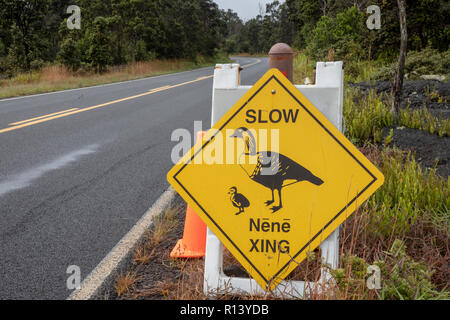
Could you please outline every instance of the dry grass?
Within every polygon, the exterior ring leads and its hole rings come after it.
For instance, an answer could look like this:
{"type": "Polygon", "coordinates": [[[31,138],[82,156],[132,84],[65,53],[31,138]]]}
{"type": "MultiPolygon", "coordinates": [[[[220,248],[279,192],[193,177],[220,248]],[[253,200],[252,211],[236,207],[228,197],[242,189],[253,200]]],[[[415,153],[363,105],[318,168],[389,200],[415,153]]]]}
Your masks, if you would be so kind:
{"type": "Polygon", "coordinates": [[[148,248],[145,246],[140,245],[137,249],[136,247],[134,254],[133,255],[133,264],[146,264],[153,258],[155,253],[155,249],[153,248],[148,248]]]}
{"type": "Polygon", "coordinates": [[[119,297],[128,292],[136,282],[137,281],[136,274],[132,272],[127,272],[126,274],[122,274],[117,277],[115,285],[115,292],[119,297]]]}
{"type": "Polygon", "coordinates": [[[204,300],[208,298],[203,293],[203,279],[204,263],[204,259],[195,259],[197,260],[186,261],[177,264],[181,272],[181,276],[174,286],[174,290],[170,291],[166,297],[169,299],[186,300],[204,300]]]}
{"type": "Polygon", "coordinates": [[[157,60],[110,67],[108,71],[102,74],[80,71],[73,73],[63,66],[59,65],[52,65],[46,66],[40,71],[19,74],[12,79],[0,80],[0,99],[4,98],[43,93],[85,87],[137,79],[193,69],[213,65],[215,61],[206,60],[196,63],[180,59],[174,59],[170,60],[157,60]]]}
{"type": "MultiPolygon", "coordinates": [[[[334,299],[345,300],[400,299],[391,293],[392,288],[398,284],[396,279],[391,279],[390,273],[394,273],[397,268],[409,260],[415,261],[414,266],[420,263],[428,270],[432,270],[431,282],[434,288],[432,294],[433,298],[448,298],[448,294],[445,290],[449,287],[450,272],[448,268],[449,258],[448,236],[445,232],[422,220],[418,221],[410,231],[399,236],[384,236],[372,233],[368,227],[371,222],[371,216],[376,213],[366,211],[368,207],[364,206],[342,225],[340,236],[340,267],[334,272],[338,281],[336,285],[327,287],[325,291],[319,284],[308,298],[312,300],[334,299]],[[385,261],[382,282],[383,290],[368,290],[366,283],[367,276],[366,272],[367,266],[381,260],[385,261]],[[391,259],[387,252],[399,239],[405,244],[407,255],[399,260],[391,259]]],[[[170,259],[166,251],[162,257],[158,256],[157,262],[176,273],[176,277],[164,277],[152,283],[147,283],[131,290],[128,298],[137,299],[145,299],[157,297],[165,299],[202,300],[212,298],[203,294],[203,287],[204,259],[170,259]]],[[[316,252],[302,262],[285,280],[319,281],[320,276],[320,252],[316,252]]],[[[263,297],[257,296],[242,295],[236,296],[226,291],[214,296],[217,299],[236,299],[241,300],[278,299],[269,293],[263,297]]],[[[224,253],[224,270],[231,266],[242,268],[235,258],[225,248],[224,253]]],[[[400,280],[404,281],[418,276],[416,269],[407,269],[400,280]]],[[[412,286],[417,285],[413,290],[429,292],[428,283],[421,280],[418,284],[413,281],[412,286]]]]}
{"type": "Polygon", "coordinates": [[[305,52],[296,52],[294,63],[294,80],[293,78],[295,84],[304,84],[307,77],[313,84],[315,81],[315,61],[311,59],[309,55],[305,52]]]}
{"type": "Polygon", "coordinates": [[[151,259],[155,257],[156,250],[158,246],[167,236],[167,234],[174,230],[178,225],[178,221],[176,217],[181,207],[174,207],[166,210],[165,214],[161,216],[156,217],[153,223],[153,228],[147,232],[145,236],[145,240],[135,249],[133,256],[133,265],[143,264],[147,264],[151,259]]]}
{"type": "MultiPolygon", "coordinates": [[[[157,250],[159,245],[168,238],[168,234],[174,231],[179,225],[178,217],[181,207],[179,206],[169,208],[161,215],[154,218],[152,228],[148,230],[142,242],[135,248],[132,258],[133,269],[125,274],[120,274],[116,279],[114,288],[116,294],[119,298],[133,291],[133,296],[136,298],[144,294],[150,294],[151,292],[146,291],[140,292],[138,289],[135,293],[135,286],[140,278],[137,273],[139,266],[143,266],[149,264],[158,254],[157,250]]],[[[159,289],[152,289],[153,293],[159,289]]]]}
{"type": "Polygon", "coordinates": [[[180,205],[175,207],[172,207],[166,210],[164,215],[156,217],[153,226],[152,230],[149,231],[149,235],[145,244],[147,246],[153,248],[157,246],[166,238],[167,234],[174,230],[178,226],[179,222],[177,219],[177,214],[181,209],[180,205]]]}

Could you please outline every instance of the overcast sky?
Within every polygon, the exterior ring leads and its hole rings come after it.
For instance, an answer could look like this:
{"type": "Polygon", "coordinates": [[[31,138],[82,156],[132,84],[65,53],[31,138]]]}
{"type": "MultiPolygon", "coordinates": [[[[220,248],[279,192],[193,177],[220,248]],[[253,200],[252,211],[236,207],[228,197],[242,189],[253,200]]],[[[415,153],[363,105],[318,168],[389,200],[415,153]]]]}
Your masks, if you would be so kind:
{"type": "MultiPolygon", "coordinates": [[[[238,13],[239,17],[244,20],[248,20],[255,17],[259,12],[259,7],[258,5],[260,2],[264,10],[267,3],[273,2],[275,0],[214,0],[219,6],[219,8],[227,10],[227,9],[231,9],[238,13]]],[[[281,0],[280,3],[284,2],[284,0],[281,0]]]]}

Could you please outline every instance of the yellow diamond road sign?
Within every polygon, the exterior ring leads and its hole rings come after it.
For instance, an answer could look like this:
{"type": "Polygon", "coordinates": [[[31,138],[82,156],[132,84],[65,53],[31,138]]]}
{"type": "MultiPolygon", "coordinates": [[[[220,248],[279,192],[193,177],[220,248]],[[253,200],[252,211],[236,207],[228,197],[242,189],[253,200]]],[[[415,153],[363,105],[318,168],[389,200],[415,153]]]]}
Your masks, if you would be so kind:
{"type": "Polygon", "coordinates": [[[282,73],[272,68],[256,83],[172,169],[168,174],[168,181],[194,210],[256,281],[266,290],[272,290],[306,257],[307,252],[315,249],[372,194],[383,184],[384,178],[378,169],[292,85],[282,73]]]}

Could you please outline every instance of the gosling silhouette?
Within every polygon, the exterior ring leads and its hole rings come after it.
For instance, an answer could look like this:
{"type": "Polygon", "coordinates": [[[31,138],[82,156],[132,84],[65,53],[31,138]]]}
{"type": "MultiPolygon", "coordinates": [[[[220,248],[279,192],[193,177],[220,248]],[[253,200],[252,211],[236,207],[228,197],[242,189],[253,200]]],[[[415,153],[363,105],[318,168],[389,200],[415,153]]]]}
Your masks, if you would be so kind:
{"type": "Polygon", "coordinates": [[[240,210],[234,215],[238,215],[244,212],[244,209],[250,206],[250,203],[248,199],[243,195],[239,193],[237,193],[237,188],[232,186],[229,190],[228,194],[230,195],[230,199],[234,207],[238,208],[240,210]]]}
{"type": "Polygon", "coordinates": [[[272,193],[272,199],[265,202],[267,207],[275,202],[274,195],[274,191],[277,191],[279,198],[279,204],[271,207],[272,213],[279,211],[283,207],[282,200],[282,189],[288,186],[299,182],[306,181],[318,186],[322,185],[325,182],[319,178],[302,166],[286,156],[275,152],[267,151],[263,151],[257,152],[256,147],[256,141],[252,133],[246,127],[241,127],[234,132],[230,137],[244,140],[245,152],[240,155],[242,156],[256,157],[255,161],[249,161],[249,163],[255,163],[248,171],[240,164],[241,168],[246,172],[250,179],[270,189],[272,193]],[[282,184],[287,180],[294,180],[294,182],[284,185],[282,184]]]}

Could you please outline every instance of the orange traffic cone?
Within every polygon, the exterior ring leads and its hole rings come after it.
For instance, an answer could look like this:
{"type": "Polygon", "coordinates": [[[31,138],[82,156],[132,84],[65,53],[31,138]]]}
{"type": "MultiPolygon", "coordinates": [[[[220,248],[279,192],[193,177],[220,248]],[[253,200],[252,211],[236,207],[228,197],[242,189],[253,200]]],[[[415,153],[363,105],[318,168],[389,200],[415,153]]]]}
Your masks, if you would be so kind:
{"type": "MultiPolygon", "coordinates": [[[[170,255],[171,258],[199,258],[205,256],[206,242],[206,236],[207,230],[206,225],[198,216],[188,204],[186,214],[183,238],[179,240],[171,252],[170,255]]],[[[205,132],[197,132],[197,140],[201,139],[205,134],[205,132]]]]}
{"type": "Polygon", "coordinates": [[[206,240],[206,225],[198,216],[190,206],[187,206],[185,224],[183,238],[179,240],[175,246],[170,254],[170,258],[199,258],[205,256],[206,240]]]}

